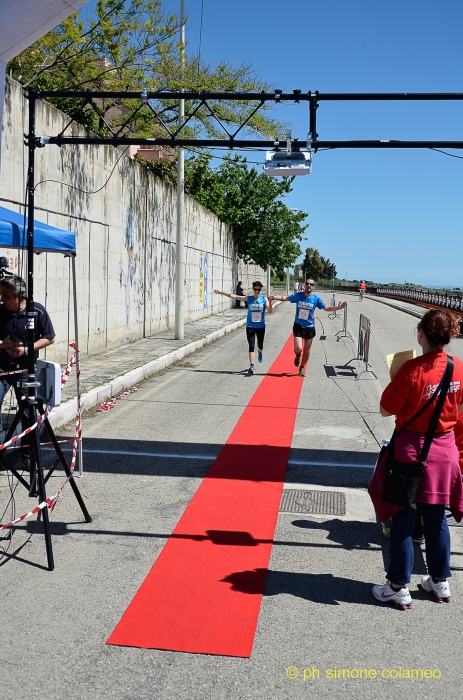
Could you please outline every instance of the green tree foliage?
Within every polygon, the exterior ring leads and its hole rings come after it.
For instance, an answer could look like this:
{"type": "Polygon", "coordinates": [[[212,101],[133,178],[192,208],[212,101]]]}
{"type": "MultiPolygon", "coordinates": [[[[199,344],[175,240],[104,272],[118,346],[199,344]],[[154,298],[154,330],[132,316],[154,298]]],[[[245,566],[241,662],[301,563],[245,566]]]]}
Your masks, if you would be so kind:
{"type": "MultiPolygon", "coordinates": [[[[270,86],[258,79],[255,69],[250,64],[242,63],[237,69],[225,62],[215,66],[209,65],[197,56],[190,56],[179,39],[179,18],[175,15],[165,15],[161,0],[99,0],[91,10],[85,8],[69,17],[62,23],[8,63],[7,69],[12,77],[27,86],[45,90],[57,89],[122,91],[155,90],[253,91],[272,90],[270,86]]],[[[165,136],[177,125],[178,101],[152,102],[141,107],[138,100],[98,100],[97,104],[73,100],[60,99],[53,101],[59,108],[94,132],[103,135],[109,132],[108,126],[121,129],[125,135],[137,134],[142,137],[165,136]]],[[[251,103],[232,101],[213,105],[219,119],[234,132],[254,107],[251,103]]],[[[269,107],[265,105],[249,121],[241,134],[264,134],[268,137],[276,137],[286,127],[265,114],[269,107]]],[[[186,127],[185,136],[215,135],[224,133],[206,107],[202,105],[186,127]]],[[[196,105],[185,103],[186,119],[196,105]]]]}
{"type": "Polygon", "coordinates": [[[293,212],[280,199],[292,190],[290,178],[270,178],[256,169],[249,167],[245,157],[234,155],[225,156],[221,166],[215,169],[211,168],[208,155],[204,155],[191,159],[186,169],[185,186],[188,193],[225,222],[233,226],[234,237],[239,257],[246,262],[254,262],[265,269],[270,265],[279,274],[283,274],[284,268],[293,264],[301,252],[299,242],[307,225],[301,225],[307,214],[301,211],[293,212]]]}
{"type": "Polygon", "coordinates": [[[302,265],[306,278],[310,277],[316,281],[318,281],[322,276],[324,269],[324,264],[318,250],[314,248],[310,247],[306,249],[306,253],[302,265]]]}
{"type": "Polygon", "coordinates": [[[331,280],[336,278],[337,272],[335,264],[330,262],[329,258],[325,258],[324,256],[320,256],[320,259],[324,266],[323,271],[320,276],[320,279],[326,279],[331,280]]]}
{"type": "MultiPolygon", "coordinates": [[[[302,224],[307,214],[301,211],[292,212],[281,199],[292,190],[290,178],[270,178],[248,165],[245,157],[234,155],[227,155],[220,166],[216,168],[210,167],[211,155],[204,154],[185,159],[185,191],[201,204],[214,213],[223,221],[233,226],[234,237],[239,257],[246,262],[253,262],[266,269],[269,264],[277,274],[283,274],[285,267],[291,266],[302,252],[299,243],[307,226],[302,224]]],[[[148,168],[173,184],[176,184],[176,162],[156,161],[151,162],[143,161],[148,168]]]]}

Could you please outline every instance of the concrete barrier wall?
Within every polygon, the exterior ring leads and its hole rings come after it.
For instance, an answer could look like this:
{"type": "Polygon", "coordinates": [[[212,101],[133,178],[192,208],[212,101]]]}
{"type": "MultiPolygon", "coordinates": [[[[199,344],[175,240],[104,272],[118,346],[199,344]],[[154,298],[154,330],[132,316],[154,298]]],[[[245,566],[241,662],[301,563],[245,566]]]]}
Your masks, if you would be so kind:
{"type": "MultiPolygon", "coordinates": [[[[36,219],[57,227],[75,231],[77,236],[77,256],[76,261],[80,346],[83,354],[91,354],[174,327],[175,286],[176,188],[158,178],[111,146],[49,146],[36,151],[36,213],[36,219]]],[[[187,197],[185,217],[186,267],[185,292],[185,323],[228,309],[231,305],[229,299],[213,295],[214,287],[233,292],[239,279],[247,290],[256,277],[265,282],[265,273],[259,267],[238,262],[230,227],[192,199],[187,197]]],[[[21,85],[6,78],[0,181],[0,205],[22,213],[26,186],[27,154],[22,135],[28,131],[28,101],[24,97],[21,85]]],[[[52,318],[57,335],[55,344],[47,351],[49,359],[63,362],[68,357],[68,343],[73,340],[73,303],[70,259],[44,252],[37,257],[35,269],[35,299],[45,304],[52,318]]],[[[37,102],[36,135],[58,135],[69,122],[69,118],[46,102],[37,102]]],[[[22,252],[1,249],[0,254],[10,258],[10,269],[26,277],[26,255],[22,252]]],[[[72,123],[66,133],[85,136],[84,128],[72,123]]]]}

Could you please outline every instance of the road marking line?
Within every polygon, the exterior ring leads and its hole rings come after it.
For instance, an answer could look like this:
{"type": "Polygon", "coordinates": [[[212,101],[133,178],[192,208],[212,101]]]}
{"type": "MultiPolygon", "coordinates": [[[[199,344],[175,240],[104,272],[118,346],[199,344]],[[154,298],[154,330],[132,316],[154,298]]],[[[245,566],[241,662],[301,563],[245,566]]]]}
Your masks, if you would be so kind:
{"type": "MultiPolygon", "coordinates": [[[[217,458],[217,455],[186,454],[180,453],[144,452],[121,450],[108,450],[88,448],[84,448],[84,453],[93,454],[98,454],[134,456],[157,458],[185,459],[190,460],[213,461],[217,458]]],[[[339,463],[323,461],[311,461],[288,459],[288,465],[301,466],[331,467],[352,468],[373,469],[375,465],[371,464],[345,463],[339,463]]],[[[44,448],[45,451],[54,451],[54,448],[44,448]]]]}

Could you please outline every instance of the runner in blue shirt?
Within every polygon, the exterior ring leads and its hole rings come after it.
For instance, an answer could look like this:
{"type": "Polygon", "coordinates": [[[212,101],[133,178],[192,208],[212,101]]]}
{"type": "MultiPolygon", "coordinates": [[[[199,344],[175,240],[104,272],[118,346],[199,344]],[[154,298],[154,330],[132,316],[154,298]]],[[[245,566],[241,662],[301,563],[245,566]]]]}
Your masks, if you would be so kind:
{"type": "Polygon", "coordinates": [[[272,313],[272,305],[270,299],[261,293],[263,286],[259,280],[253,283],[253,295],[238,295],[216,290],[213,292],[227,296],[238,301],[246,301],[248,309],[246,327],[246,332],[249,349],[250,366],[248,372],[249,376],[256,373],[254,362],[255,358],[255,340],[257,336],[258,354],[258,359],[260,363],[264,360],[263,349],[265,333],[265,317],[266,311],[272,313]]]}
{"type": "Polygon", "coordinates": [[[313,340],[315,336],[314,313],[316,308],[322,309],[327,312],[331,312],[338,310],[347,306],[347,302],[341,302],[336,306],[327,306],[323,300],[313,291],[315,284],[313,278],[307,278],[304,287],[304,291],[295,293],[289,296],[271,296],[269,300],[289,301],[296,304],[296,308],[295,321],[293,327],[295,357],[294,362],[295,366],[299,368],[299,375],[305,378],[305,367],[308,361],[313,340]]]}

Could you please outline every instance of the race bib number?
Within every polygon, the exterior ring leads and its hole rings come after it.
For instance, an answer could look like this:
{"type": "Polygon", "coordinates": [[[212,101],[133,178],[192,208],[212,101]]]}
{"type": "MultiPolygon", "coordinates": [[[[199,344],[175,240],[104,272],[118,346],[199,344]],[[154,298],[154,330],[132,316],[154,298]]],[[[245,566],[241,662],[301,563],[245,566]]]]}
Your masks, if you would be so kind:
{"type": "Polygon", "coordinates": [[[262,321],[262,313],[260,312],[252,312],[251,316],[252,322],[253,323],[261,323],[262,321]]]}
{"type": "Polygon", "coordinates": [[[298,318],[301,320],[308,320],[310,311],[309,309],[299,309],[298,318]]]}

